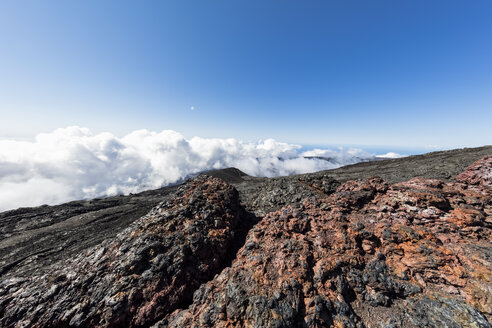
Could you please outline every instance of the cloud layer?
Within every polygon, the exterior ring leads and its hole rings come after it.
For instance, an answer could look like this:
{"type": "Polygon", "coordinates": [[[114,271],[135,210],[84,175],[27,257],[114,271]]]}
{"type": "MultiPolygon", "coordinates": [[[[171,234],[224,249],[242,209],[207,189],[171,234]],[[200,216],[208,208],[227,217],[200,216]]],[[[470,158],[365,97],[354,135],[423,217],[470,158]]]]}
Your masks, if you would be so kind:
{"type": "MultiPolygon", "coordinates": [[[[77,127],[69,127],[55,130],[51,133],[39,134],[32,142],[8,140],[0,140],[0,211],[19,207],[61,203],[69,200],[94,198],[110,195],[132,193],[176,183],[189,176],[205,170],[229,167],[236,167],[253,176],[264,176],[268,177],[320,171],[375,158],[374,156],[359,149],[337,150],[315,149],[301,153],[301,146],[279,142],[269,139],[255,143],[246,143],[233,139],[208,139],[196,137],[187,140],[177,132],[168,130],[157,133],[144,130],[134,131],[121,139],[109,133],[92,134],[89,129],[77,127]]],[[[392,154],[387,157],[398,156],[392,154]]]]}

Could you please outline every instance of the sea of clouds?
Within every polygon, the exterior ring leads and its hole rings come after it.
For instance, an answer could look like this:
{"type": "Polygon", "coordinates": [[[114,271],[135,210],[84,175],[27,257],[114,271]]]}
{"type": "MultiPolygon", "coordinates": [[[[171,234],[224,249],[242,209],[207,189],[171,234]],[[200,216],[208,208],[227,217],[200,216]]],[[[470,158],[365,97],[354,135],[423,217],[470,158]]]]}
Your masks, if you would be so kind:
{"type": "MultiPolygon", "coordinates": [[[[170,130],[155,132],[144,130],[135,131],[121,138],[109,133],[94,134],[87,128],[69,127],[37,135],[33,141],[0,140],[0,211],[27,206],[37,206],[43,204],[55,204],[78,199],[87,199],[111,195],[132,193],[173,184],[204,170],[236,167],[250,175],[269,177],[312,172],[334,168],[367,160],[375,160],[376,156],[358,149],[317,149],[302,151],[301,146],[276,141],[272,139],[256,142],[242,142],[235,139],[223,139],[194,137],[189,140],[177,132],[170,130]]],[[[398,157],[395,152],[376,157],[398,157]]]]}

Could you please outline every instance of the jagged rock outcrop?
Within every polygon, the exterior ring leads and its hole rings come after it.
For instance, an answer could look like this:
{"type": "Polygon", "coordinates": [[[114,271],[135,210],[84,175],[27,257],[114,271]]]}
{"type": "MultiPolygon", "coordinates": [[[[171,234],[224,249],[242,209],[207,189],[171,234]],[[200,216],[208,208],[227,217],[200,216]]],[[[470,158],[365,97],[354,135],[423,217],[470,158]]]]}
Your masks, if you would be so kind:
{"type": "Polygon", "coordinates": [[[228,256],[241,238],[241,229],[247,229],[248,217],[240,205],[237,190],[218,179],[196,178],[179,189],[175,200],[157,205],[146,215],[116,236],[116,240],[107,242],[55,268],[47,274],[28,278],[4,280],[0,285],[0,327],[58,327],[65,326],[88,327],[100,326],[121,327],[136,327],[147,326],[174,310],[187,305],[191,300],[193,292],[203,283],[209,280],[232,259],[228,256]]]}
{"type": "Polygon", "coordinates": [[[93,327],[153,326],[158,327],[379,327],[392,328],[415,327],[490,327],[492,317],[492,155],[476,162],[452,181],[418,178],[391,184],[378,177],[347,181],[341,185],[326,174],[296,177],[295,185],[287,189],[289,179],[276,179],[269,183],[250,187],[257,191],[241,199],[236,189],[220,179],[201,176],[180,187],[174,200],[161,203],[110,240],[39,275],[7,279],[0,282],[0,327],[93,327]],[[272,210],[258,221],[247,210],[259,213],[272,210]]]}
{"type": "Polygon", "coordinates": [[[253,228],[234,262],[211,281],[201,286],[194,296],[193,303],[188,309],[178,310],[157,324],[158,327],[489,327],[492,314],[492,298],[491,191],[488,187],[492,170],[490,157],[476,163],[460,176],[461,183],[446,183],[436,180],[418,178],[391,186],[379,178],[346,182],[332,195],[324,199],[308,199],[298,208],[289,207],[269,214],[253,228]]]}
{"type": "Polygon", "coordinates": [[[472,185],[481,185],[485,187],[488,187],[492,185],[492,171],[489,169],[492,164],[492,156],[486,156],[481,161],[477,161],[463,172],[459,174],[455,179],[459,182],[466,183],[472,185]]]}

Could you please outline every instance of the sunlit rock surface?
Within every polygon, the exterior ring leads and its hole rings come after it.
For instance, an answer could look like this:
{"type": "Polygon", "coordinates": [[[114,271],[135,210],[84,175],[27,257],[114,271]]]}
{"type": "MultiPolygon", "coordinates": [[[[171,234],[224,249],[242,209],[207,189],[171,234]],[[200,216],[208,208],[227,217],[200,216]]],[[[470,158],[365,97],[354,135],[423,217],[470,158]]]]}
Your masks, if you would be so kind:
{"type": "Polygon", "coordinates": [[[189,309],[177,311],[161,322],[160,327],[404,327],[489,327],[492,311],[492,285],[491,204],[490,175],[492,168],[490,157],[477,162],[460,176],[460,183],[446,183],[436,180],[417,178],[390,186],[379,177],[358,181],[350,181],[340,186],[333,195],[320,199],[308,199],[298,208],[287,207],[269,214],[252,229],[232,265],[198,290],[189,309]],[[462,177],[473,173],[472,184],[462,177]]]}
{"type": "Polygon", "coordinates": [[[240,237],[240,220],[247,221],[247,217],[242,210],[236,189],[221,180],[212,178],[196,178],[179,189],[173,201],[159,204],[143,217],[115,237],[115,241],[109,241],[58,266],[47,274],[25,279],[9,279],[0,284],[0,322],[2,326],[146,326],[191,301],[192,294],[202,283],[208,281],[231,260],[228,255],[240,237]]]}

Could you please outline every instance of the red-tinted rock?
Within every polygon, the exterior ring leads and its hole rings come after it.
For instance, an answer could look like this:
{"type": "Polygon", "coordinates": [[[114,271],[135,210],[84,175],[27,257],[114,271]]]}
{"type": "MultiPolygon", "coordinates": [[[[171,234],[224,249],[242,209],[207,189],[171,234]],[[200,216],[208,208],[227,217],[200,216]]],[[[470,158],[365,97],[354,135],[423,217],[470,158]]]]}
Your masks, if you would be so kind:
{"type": "MultiPolygon", "coordinates": [[[[339,187],[333,195],[325,199],[306,201],[301,208],[286,208],[269,214],[250,231],[244,247],[240,250],[232,265],[198,290],[189,309],[176,311],[157,325],[164,327],[444,327],[488,327],[492,314],[492,262],[490,207],[491,200],[489,192],[482,183],[476,189],[460,183],[448,183],[418,178],[389,187],[382,179],[375,178],[362,181],[351,181],[339,187]]],[[[492,166],[480,164],[482,169],[476,178],[482,182],[492,170],[492,166]]]]}
{"type": "Polygon", "coordinates": [[[0,286],[0,327],[47,327],[72,326],[82,327],[109,326],[113,327],[146,326],[191,301],[192,294],[198,287],[219,272],[230,259],[228,253],[238,236],[238,225],[240,218],[245,219],[236,190],[218,179],[197,178],[181,188],[174,202],[161,204],[117,236],[115,241],[109,242],[69,261],[61,267],[54,268],[50,274],[19,280],[6,280],[0,286]]]}
{"type": "Polygon", "coordinates": [[[490,168],[492,165],[492,156],[487,156],[477,161],[472,165],[467,168],[463,173],[459,174],[456,178],[457,181],[473,185],[492,186],[492,173],[490,168]]]}

